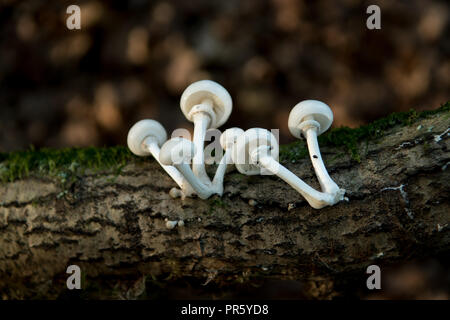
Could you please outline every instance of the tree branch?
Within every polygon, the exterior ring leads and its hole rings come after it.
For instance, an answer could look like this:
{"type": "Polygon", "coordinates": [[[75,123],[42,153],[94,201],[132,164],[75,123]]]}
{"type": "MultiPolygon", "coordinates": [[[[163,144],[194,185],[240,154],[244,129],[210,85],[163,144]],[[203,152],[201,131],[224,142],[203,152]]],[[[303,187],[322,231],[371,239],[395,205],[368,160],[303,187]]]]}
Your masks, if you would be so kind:
{"type": "MultiPolygon", "coordinates": [[[[348,200],[320,210],[312,209],[300,195],[275,176],[244,176],[235,172],[225,176],[225,196],[206,199],[171,199],[167,192],[175,185],[154,160],[130,158],[118,175],[116,170],[79,171],[71,178],[41,174],[34,168],[21,179],[0,183],[0,292],[9,296],[23,297],[38,292],[45,296],[53,296],[65,289],[66,267],[76,263],[89,278],[124,277],[138,274],[157,278],[163,276],[172,279],[187,277],[220,282],[244,281],[254,277],[304,279],[313,276],[334,277],[364,271],[368,265],[385,263],[447,251],[450,243],[449,170],[449,112],[447,108],[409,124],[395,125],[373,139],[364,139],[356,144],[361,162],[347,152],[349,146],[321,146],[324,160],[332,178],[347,191],[348,200]],[[169,229],[166,222],[184,220],[184,225],[169,229]]],[[[310,184],[319,187],[308,157],[297,159],[288,153],[299,148],[297,144],[286,148],[282,158],[289,169],[310,184]]],[[[8,160],[3,160],[3,170],[8,169],[8,160]]]]}

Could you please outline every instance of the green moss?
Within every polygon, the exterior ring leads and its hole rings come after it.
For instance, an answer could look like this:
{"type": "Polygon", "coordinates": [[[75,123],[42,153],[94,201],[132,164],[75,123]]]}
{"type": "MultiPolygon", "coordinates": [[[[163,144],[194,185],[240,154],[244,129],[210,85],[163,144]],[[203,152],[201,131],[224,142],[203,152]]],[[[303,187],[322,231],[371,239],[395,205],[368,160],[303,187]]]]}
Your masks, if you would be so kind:
{"type": "Polygon", "coordinates": [[[216,210],[216,208],[225,208],[229,206],[220,198],[213,198],[209,200],[210,207],[209,208],[209,212],[207,213],[211,214],[215,212],[216,210]]]}
{"type": "Polygon", "coordinates": [[[83,174],[87,168],[95,171],[106,170],[115,172],[118,175],[123,167],[131,160],[136,158],[126,147],[118,146],[119,147],[101,148],[90,147],[86,148],[46,149],[35,150],[33,147],[28,150],[8,153],[0,153],[0,179],[4,182],[12,181],[26,177],[32,172],[57,177],[63,185],[69,183],[74,180],[77,174],[83,174]]]}
{"type": "MultiPolygon", "coordinates": [[[[373,140],[382,137],[385,131],[398,125],[410,125],[419,120],[438,113],[445,113],[442,118],[446,119],[450,113],[450,102],[447,102],[437,109],[429,111],[418,112],[414,110],[406,112],[393,113],[386,117],[375,121],[367,125],[352,129],[347,127],[336,128],[325,134],[319,136],[319,143],[321,146],[342,147],[348,152],[355,161],[360,161],[360,153],[358,149],[360,142],[373,140]]],[[[301,140],[288,145],[281,146],[280,151],[280,160],[286,162],[294,162],[307,156],[308,150],[305,142],[301,140]]]]}
{"type": "Polygon", "coordinates": [[[280,160],[283,162],[288,162],[295,163],[297,160],[305,158],[308,154],[308,149],[306,143],[302,140],[297,141],[297,142],[286,145],[281,145],[280,148],[280,160]]]}

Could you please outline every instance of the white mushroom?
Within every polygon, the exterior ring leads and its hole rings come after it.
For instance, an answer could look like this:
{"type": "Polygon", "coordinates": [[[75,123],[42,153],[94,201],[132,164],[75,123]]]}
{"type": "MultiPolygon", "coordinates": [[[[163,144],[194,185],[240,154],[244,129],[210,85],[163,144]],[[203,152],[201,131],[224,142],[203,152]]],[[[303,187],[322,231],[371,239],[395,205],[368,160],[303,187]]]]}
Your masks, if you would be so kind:
{"type": "Polygon", "coordinates": [[[169,229],[174,229],[178,223],[178,221],[166,221],[166,227],[169,229]]]}
{"type": "Polygon", "coordinates": [[[186,88],[181,97],[180,102],[181,109],[187,119],[194,123],[194,136],[193,141],[197,151],[193,159],[192,169],[195,175],[205,184],[210,185],[211,181],[207,175],[204,162],[204,142],[207,129],[212,128],[217,128],[224,124],[228,119],[232,110],[232,100],[227,90],[217,83],[209,80],[203,80],[191,84],[186,88]]]}
{"type": "Polygon", "coordinates": [[[292,110],[289,117],[288,125],[291,133],[298,138],[305,137],[307,142],[310,158],[322,189],[322,191],[332,194],[344,194],[345,190],[339,188],[337,184],[332,180],[327,171],[323,162],[320,151],[317,137],[324,132],[329,129],[333,121],[333,114],[329,106],[322,102],[315,100],[306,100],[297,104],[292,110]]]}
{"type": "Polygon", "coordinates": [[[214,193],[209,186],[201,182],[197,176],[193,172],[190,166],[190,164],[195,154],[195,147],[193,143],[186,139],[177,137],[167,141],[161,148],[159,156],[159,159],[162,164],[169,166],[175,166],[189,183],[200,198],[206,199],[214,193]]]}
{"type": "Polygon", "coordinates": [[[317,191],[311,187],[291,172],[277,161],[279,147],[276,138],[267,130],[258,128],[254,128],[248,130],[238,138],[233,147],[233,151],[232,156],[236,166],[239,171],[244,174],[251,175],[258,174],[263,168],[276,175],[286,182],[303,196],[313,208],[318,209],[334,204],[340,201],[340,196],[336,197],[335,195],[317,191]],[[243,158],[246,162],[242,163],[243,158]],[[246,155],[244,157],[239,155],[246,155]]]}
{"type": "Polygon", "coordinates": [[[127,144],[132,153],[138,156],[147,156],[151,154],[178,185],[181,189],[183,193],[179,194],[182,197],[187,196],[192,194],[192,188],[183,176],[175,167],[162,164],[159,159],[160,147],[167,139],[167,133],[163,126],[157,121],[149,119],[145,119],[138,122],[129,130],[127,138],[127,144]]]}
{"type": "Polygon", "coordinates": [[[232,149],[232,159],[238,171],[246,175],[258,175],[270,173],[262,167],[257,164],[257,162],[253,161],[250,155],[250,150],[261,145],[269,145],[271,148],[270,153],[274,160],[278,161],[279,153],[279,145],[272,133],[264,129],[258,128],[254,128],[246,131],[238,137],[232,149]]]}
{"type": "Polygon", "coordinates": [[[225,153],[222,158],[219,164],[214,177],[213,182],[213,188],[220,197],[223,193],[223,186],[224,176],[227,170],[227,166],[233,163],[231,155],[232,151],[232,147],[236,141],[239,136],[244,133],[244,130],[237,128],[230,128],[223,132],[220,138],[220,142],[221,146],[225,151],[225,153]]]}

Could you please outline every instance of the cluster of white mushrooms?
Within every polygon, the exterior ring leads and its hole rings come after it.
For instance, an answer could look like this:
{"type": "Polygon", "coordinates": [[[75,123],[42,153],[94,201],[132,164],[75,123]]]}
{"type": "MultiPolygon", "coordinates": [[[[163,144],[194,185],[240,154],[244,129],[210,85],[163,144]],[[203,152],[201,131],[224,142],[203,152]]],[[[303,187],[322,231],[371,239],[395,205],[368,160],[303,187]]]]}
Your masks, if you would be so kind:
{"type": "Polygon", "coordinates": [[[310,186],[278,162],[279,146],[277,139],[270,131],[255,127],[246,131],[239,128],[228,129],[221,134],[220,141],[222,156],[212,181],[205,170],[205,160],[204,147],[207,130],[218,128],[228,120],[232,110],[232,100],[227,90],[217,83],[209,80],[202,80],[192,84],[183,92],[180,102],[181,109],[188,120],[194,123],[194,132],[193,141],[180,137],[175,137],[169,140],[165,129],[158,121],[148,119],[137,122],[129,131],[127,141],[129,149],[138,156],[147,156],[151,154],[178,185],[180,189],[174,188],[170,191],[170,196],[182,198],[196,196],[204,200],[215,194],[222,196],[224,177],[229,166],[234,165],[239,172],[246,175],[275,174],[299,192],[313,208],[318,209],[335,204],[343,199],[345,190],[338,187],[329,175],[323,162],[319,148],[317,137],[330,128],[334,114],[326,104],[315,100],[306,100],[299,103],[292,110],[289,117],[289,128],[294,137],[306,139],[311,160],[322,190],[318,191],[310,186]]]}

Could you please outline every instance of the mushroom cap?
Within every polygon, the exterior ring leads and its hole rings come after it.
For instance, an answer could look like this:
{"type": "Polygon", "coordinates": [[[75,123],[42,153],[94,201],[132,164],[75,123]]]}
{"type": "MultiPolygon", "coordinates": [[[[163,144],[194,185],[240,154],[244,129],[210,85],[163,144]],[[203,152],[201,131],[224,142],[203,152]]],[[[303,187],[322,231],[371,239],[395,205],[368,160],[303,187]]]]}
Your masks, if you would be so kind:
{"type": "Polygon", "coordinates": [[[216,82],[209,80],[202,80],[193,83],[186,88],[181,97],[180,102],[180,106],[183,113],[188,120],[192,122],[193,120],[190,114],[191,109],[195,106],[202,103],[206,99],[211,99],[213,103],[213,111],[215,114],[215,119],[211,120],[210,128],[217,128],[224,124],[228,119],[232,110],[232,98],[226,89],[216,82]]]}
{"type": "Polygon", "coordinates": [[[258,147],[266,145],[271,147],[270,153],[273,158],[278,161],[279,153],[279,145],[277,140],[273,134],[269,131],[261,128],[253,128],[246,131],[238,137],[237,142],[233,145],[232,158],[234,163],[239,172],[246,175],[256,175],[261,174],[261,167],[255,164],[251,163],[250,156],[251,152],[258,147]]]}
{"type": "Polygon", "coordinates": [[[226,150],[235,143],[238,137],[244,133],[244,130],[240,128],[234,127],[228,129],[224,131],[220,137],[220,141],[221,147],[225,150],[226,150]]]}
{"type": "Polygon", "coordinates": [[[292,135],[300,139],[302,135],[302,131],[299,126],[305,119],[303,118],[310,116],[316,121],[320,124],[317,135],[319,135],[328,130],[331,125],[333,121],[333,113],[329,106],[321,101],[315,100],[304,100],[296,105],[291,111],[289,116],[288,125],[290,131],[292,135]]]}
{"type": "Polygon", "coordinates": [[[195,154],[195,147],[192,141],[183,138],[177,137],[169,140],[162,146],[160,151],[159,158],[160,162],[164,165],[175,165],[183,163],[190,163],[195,154]]]}
{"type": "Polygon", "coordinates": [[[150,137],[154,137],[159,147],[167,140],[167,133],[163,126],[157,121],[150,119],[144,119],[146,120],[141,120],[132,126],[128,133],[127,140],[127,144],[129,149],[136,155],[140,156],[144,156],[149,155],[149,151],[144,148],[143,143],[146,138],[150,137]]]}

